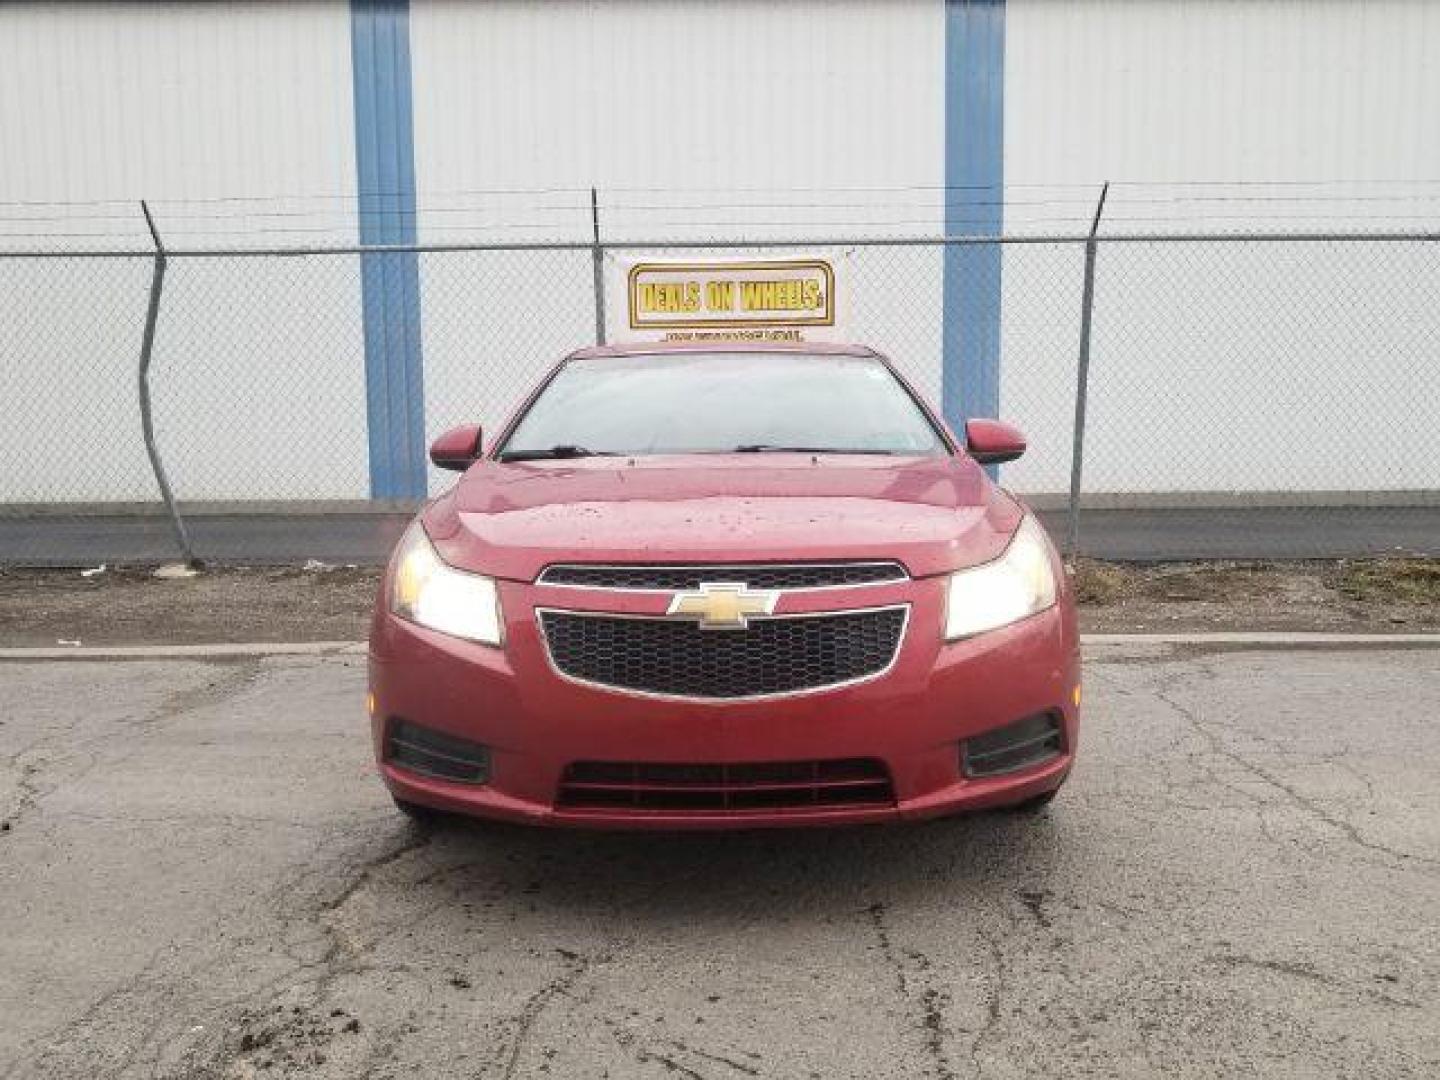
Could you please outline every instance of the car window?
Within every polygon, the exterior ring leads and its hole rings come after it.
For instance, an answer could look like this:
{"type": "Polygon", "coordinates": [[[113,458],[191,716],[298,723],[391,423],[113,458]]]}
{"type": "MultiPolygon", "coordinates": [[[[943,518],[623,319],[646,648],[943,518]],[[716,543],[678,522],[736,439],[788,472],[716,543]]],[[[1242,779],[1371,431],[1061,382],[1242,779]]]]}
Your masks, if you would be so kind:
{"type": "Polygon", "coordinates": [[[584,358],[567,362],[535,400],[500,451],[502,457],[543,452],[554,447],[578,448],[591,453],[653,454],[721,452],[784,448],[926,455],[946,453],[944,441],[914,399],[883,362],[873,358],[789,353],[715,353],[584,358]]]}

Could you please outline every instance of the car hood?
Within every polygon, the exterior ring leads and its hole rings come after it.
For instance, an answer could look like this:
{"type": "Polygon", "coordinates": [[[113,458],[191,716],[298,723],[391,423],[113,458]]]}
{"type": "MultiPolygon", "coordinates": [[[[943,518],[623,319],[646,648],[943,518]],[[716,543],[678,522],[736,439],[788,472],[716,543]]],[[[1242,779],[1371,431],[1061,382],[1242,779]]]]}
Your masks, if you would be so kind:
{"type": "Polygon", "coordinates": [[[424,524],[442,557],[452,565],[504,578],[531,581],[548,564],[559,562],[691,562],[897,559],[917,578],[991,560],[1003,550],[1024,512],[968,458],[904,458],[850,455],[768,454],[763,456],[697,455],[505,463],[486,460],[472,467],[453,490],[430,505],[424,524]]]}

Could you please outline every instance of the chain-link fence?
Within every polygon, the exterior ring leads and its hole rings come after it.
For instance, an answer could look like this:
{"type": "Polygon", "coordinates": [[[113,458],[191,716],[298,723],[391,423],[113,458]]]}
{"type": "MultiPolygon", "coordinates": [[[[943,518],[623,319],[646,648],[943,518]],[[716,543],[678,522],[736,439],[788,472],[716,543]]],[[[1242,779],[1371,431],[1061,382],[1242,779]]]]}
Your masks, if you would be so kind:
{"type": "MultiPolygon", "coordinates": [[[[802,252],[841,259],[848,282],[852,338],[884,351],[929,399],[953,414],[973,412],[944,379],[947,336],[970,310],[992,311],[999,413],[1030,436],[1026,458],[1000,470],[1002,483],[1033,501],[1072,551],[1120,559],[1433,553],[1440,543],[1440,239],[1432,236],[1234,235],[863,239],[524,244],[212,251],[0,253],[0,380],[9,419],[0,428],[0,563],[59,563],[176,557],[183,537],[201,559],[379,558],[409,504],[375,493],[376,433],[422,424],[426,439],[461,421],[496,429],[559,356],[594,340],[604,285],[595,258],[614,252],[718,256],[802,252]],[[367,311],[366,260],[412,259],[419,288],[401,311],[367,311]],[[409,384],[377,382],[368,334],[411,334],[420,365],[409,384]],[[146,406],[153,420],[153,461],[142,433],[146,406]],[[945,294],[969,298],[958,315],[941,302],[945,294]],[[946,260],[959,247],[997,257],[946,260]],[[167,508],[159,479],[167,476],[174,500],[167,508]],[[153,349],[144,349],[153,299],[153,349]]],[[[454,477],[431,470],[427,486],[433,495],[454,477]]]]}

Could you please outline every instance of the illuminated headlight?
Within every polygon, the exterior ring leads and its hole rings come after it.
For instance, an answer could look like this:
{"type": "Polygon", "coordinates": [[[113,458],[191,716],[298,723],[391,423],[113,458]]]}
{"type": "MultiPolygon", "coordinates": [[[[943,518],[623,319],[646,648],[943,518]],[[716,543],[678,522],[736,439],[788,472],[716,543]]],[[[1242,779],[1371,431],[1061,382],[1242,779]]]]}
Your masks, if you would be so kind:
{"type": "Polygon", "coordinates": [[[458,570],[444,563],[435,551],[418,520],[407,531],[396,551],[390,598],[390,609],[395,615],[441,633],[491,645],[500,645],[502,640],[500,608],[496,584],[491,578],[458,570]]]}
{"type": "Polygon", "coordinates": [[[945,630],[946,641],[967,637],[1004,626],[1048,608],[1056,602],[1057,586],[1052,567],[1049,544],[1042,528],[1033,516],[1026,516],[1004,553],[995,561],[956,573],[951,577],[948,588],[945,630]]]}

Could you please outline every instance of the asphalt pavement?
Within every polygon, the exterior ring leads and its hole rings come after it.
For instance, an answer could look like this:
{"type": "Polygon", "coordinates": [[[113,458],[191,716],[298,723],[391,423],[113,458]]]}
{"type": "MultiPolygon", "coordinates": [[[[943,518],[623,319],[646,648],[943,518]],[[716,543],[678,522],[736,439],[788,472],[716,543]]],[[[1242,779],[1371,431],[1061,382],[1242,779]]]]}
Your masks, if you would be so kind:
{"type": "MultiPolygon", "coordinates": [[[[1095,558],[1141,562],[1195,559],[1333,558],[1390,555],[1440,555],[1440,505],[1425,507],[1279,507],[1086,510],[1081,519],[1079,552],[1095,558]]],[[[382,563],[409,519],[406,514],[357,512],[322,514],[200,514],[186,518],[194,550],[204,560],[235,564],[292,564],[314,559],[330,563],[382,563]]],[[[105,563],[157,563],[175,560],[180,554],[169,519],[158,515],[96,516],[8,516],[0,511],[0,565],[84,567],[105,563]]],[[[1063,511],[1040,514],[1054,536],[1063,541],[1069,530],[1063,511]]]]}
{"type": "Polygon", "coordinates": [[[0,1077],[394,1077],[874,1080],[878,1077],[1436,1077],[1440,1062],[1440,649],[1213,651],[1130,644],[1091,651],[1086,667],[1087,709],[1078,771],[1052,808],[1037,817],[992,814],[904,827],[701,836],[585,835],[473,824],[420,833],[394,812],[374,774],[363,718],[363,654],[0,664],[0,1017],[0,1077]]]}

